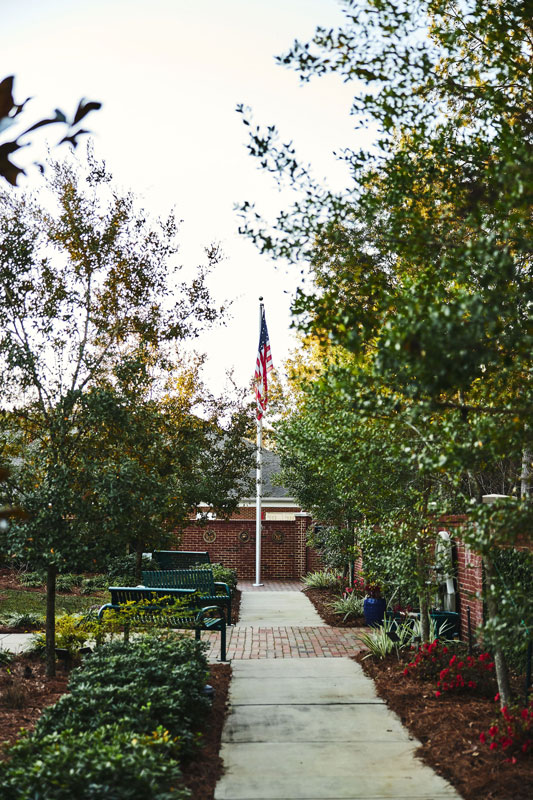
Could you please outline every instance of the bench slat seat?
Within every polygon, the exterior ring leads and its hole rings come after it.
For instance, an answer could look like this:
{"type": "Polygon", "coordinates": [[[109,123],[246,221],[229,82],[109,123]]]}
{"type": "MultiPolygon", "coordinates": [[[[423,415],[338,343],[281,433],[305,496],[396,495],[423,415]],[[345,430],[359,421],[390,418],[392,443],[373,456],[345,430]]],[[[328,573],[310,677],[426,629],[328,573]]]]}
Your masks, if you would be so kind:
{"type": "Polygon", "coordinates": [[[151,570],[142,572],[142,581],[144,586],[151,587],[197,591],[202,600],[218,605],[226,610],[227,624],[231,624],[231,591],[228,583],[214,581],[212,570],[207,568],[197,568],[199,569],[176,570],[151,570]]]}
{"type": "Polygon", "coordinates": [[[220,661],[226,661],[226,622],[224,614],[218,605],[202,606],[205,598],[200,598],[194,590],[186,589],[131,587],[109,587],[112,602],[102,605],[98,612],[98,620],[102,619],[104,613],[106,609],[120,611],[129,603],[144,602],[137,615],[133,611],[133,620],[156,626],[163,624],[167,627],[178,629],[195,630],[195,639],[200,640],[202,630],[210,631],[215,630],[221,632],[221,649],[220,661]],[[168,609],[176,601],[181,602],[174,615],[167,611],[163,616],[160,611],[168,609]],[[146,605],[147,601],[151,601],[151,605],[146,605]]]}

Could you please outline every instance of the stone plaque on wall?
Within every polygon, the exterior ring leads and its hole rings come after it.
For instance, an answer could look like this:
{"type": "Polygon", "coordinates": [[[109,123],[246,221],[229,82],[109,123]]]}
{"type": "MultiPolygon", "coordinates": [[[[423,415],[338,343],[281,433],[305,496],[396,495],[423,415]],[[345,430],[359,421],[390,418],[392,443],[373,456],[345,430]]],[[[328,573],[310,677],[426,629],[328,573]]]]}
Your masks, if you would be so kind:
{"type": "Polygon", "coordinates": [[[295,522],[295,513],[285,512],[273,512],[265,511],[265,521],[278,521],[295,522]]]}

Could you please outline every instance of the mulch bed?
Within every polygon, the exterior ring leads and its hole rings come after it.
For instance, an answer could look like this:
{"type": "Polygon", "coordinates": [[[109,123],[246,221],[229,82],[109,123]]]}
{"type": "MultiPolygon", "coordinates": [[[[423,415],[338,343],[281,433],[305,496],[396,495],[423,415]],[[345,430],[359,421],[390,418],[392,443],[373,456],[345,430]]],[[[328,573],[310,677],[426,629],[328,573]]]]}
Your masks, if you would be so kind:
{"type": "Polygon", "coordinates": [[[241,596],[241,591],[235,588],[232,598],[232,609],[231,620],[234,625],[239,621],[240,612],[241,596]]]}
{"type": "Polygon", "coordinates": [[[514,765],[506,762],[500,751],[490,752],[488,745],[479,743],[479,734],[501,717],[499,706],[493,699],[469,694],[446,694],[438,698],[434,696],[434,683],[420,681],[410,676],[403,676],[396,656],[392,655],[380,662],[372,658],[364,659],[360,654],[355,657],[365,671],[375,682],[377,692],[397,714],[410,733],[422,743],[416,754],[453,785],[465,800],[530,800],[533,795],[533,755],[531,751],[514,765]]]}
{"type": "Polygon", "coordinates": [[[182,770],[185,784],[191,791],[194,800],[213,800],[216,783],[223,773],[223,762],[219,755],[220,745],[224,722],[228,709],[227,697],[231,678],[231,666],[227,664],[212,664],[210,668],[209,684],[214,688],[215,694],[209,716],[202,731],[203,743],[201,750],[195,758],[184,766],[182,770]]]}
{"type": "MultiPolygon", "coordinates": [[[[36,655],[21,655],[9,663],[8,668],[0,667],[0,742],[14,742],[22,728],[32,730],[43,709],[56,702],[65,691],[68,681],[68,674],[59,668],[55,678],[45,677],[45,662],[36,655]]],[[[0,758],[4,755],[0,749],[0,758]]]]}
{"type": "Polygon", "coordinates": [[[339,599],[339,595],[328,589],[309,589],[305,588],[305,594],[313,604],[322,620],[328,625],[333,627],[342,628],[363,627],[365,624],[363,617],[351,617],[344,621],[342,615],[336,614],[329,608],[328,604],[339,599]]]}

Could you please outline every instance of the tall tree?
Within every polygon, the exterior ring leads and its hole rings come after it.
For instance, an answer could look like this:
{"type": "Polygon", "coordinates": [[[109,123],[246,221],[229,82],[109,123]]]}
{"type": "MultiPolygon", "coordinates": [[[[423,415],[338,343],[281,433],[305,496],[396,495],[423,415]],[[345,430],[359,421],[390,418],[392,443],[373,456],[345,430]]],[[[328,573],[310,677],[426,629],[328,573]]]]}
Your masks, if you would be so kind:
{"type": "MultiPolygon", "coordinates": [[[[293,149],[278,144],[276,128],[251,128],[250,150],[270,172],[297,183],[303,191],[294,207],[280,215],[272,229],[258,218],[250,204],[243,204],[244,229],[265,250],[295,259],[307,256],[316,275],[317,290],[298,297],[295,307],[305,327],[322,332],[366,362],[366,369],[345,370],[343,385],[357,413],[383,417],[419,431],[416,447],[406,441],[404,457],[426,477],[444,470],[455,484],[504,458],[519,464],[531,452],[530,412],[532,397],[531,366],[533,287],[531,265],[531,215],[533,203],[532,26],[528,4],[520,0],[472,0],[459,4],[449,0],[344,0],[345,24],[338,30],[318,30],[310,43],[296,43],[279,61],[298,70],[304,80],[333,72],[354,83],[353,113],[359,125],[372,125],[377,132],[375,146],[364,152],[344,151],[354,182],[343,193],[333,194],[314,182],[297,161],[293,149]],[[440,430],[434,439],[435,419],[440,430]]],[[[501,511],[477,512],[476,541],[491,577],[491,547],[512,541],[531,524],[532,510],[526,485],[522,502],[508,502],[501,511]],[[497,520],[506,518],[508,535],[497,520]]],[[[503,661],[496,659],[503,703],[509,694],[503,661]]]]}
{"type": "MultiPolygon", "coordinates": [[[[39,562],[47,568],[47,654],[49,674],[54,670],[54,605],[56,573],[80,540],[81,500],[78,490],[80,446],[87,429],[84,397],[102,375],[111,374],[128,343],[141,340],[153,347],[195,336],[201,327],[214,321],[220,312],[213,307],[205,282],[206,269],[201,269],[190,284],[176,282],[177,225],[174,217],[152,221],[136,207],[133,196],[115,191],[106,168],[89,153],[86,169],[72,163],[52,163],[47,180],[48,196],[40,202],[29,194],[4,194],[0,196],[0,350],[3,401],[13,433],[17,433],[23,465],[20,483],[24,507],[31,517],[25,524],[11,524],[9,531],[12,552],[39,562]]],[[[207,251],[210,266],[219,258],[216,249],[207,251]]]]}

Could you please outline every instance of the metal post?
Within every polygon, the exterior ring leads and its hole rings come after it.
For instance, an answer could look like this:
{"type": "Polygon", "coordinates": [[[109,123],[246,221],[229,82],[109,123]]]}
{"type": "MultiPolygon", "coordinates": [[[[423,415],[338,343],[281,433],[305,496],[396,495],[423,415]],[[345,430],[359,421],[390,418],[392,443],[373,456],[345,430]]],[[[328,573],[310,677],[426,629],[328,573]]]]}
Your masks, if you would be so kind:
{"type": "Polygon", "coordinates": [[[472,649],[473,651],[472,642],[471,618],[471,611],[470,607],[467,607],[467,620],[468,642],[468,654],[472,656],[472,649]]]}
{"type": "Polygon", "coordinates": [[[262,586],[261,579],[261,517],[262,511],[261,507],[262,493],[262,419],[257,422],[257,458],[256,481],[256,580],[254,586],[262,586]]]}
{"type": "Polygon", "coordinates": [[[526,668],[525,691],[525,707],[528,703],[528,698],[531,687],[531,672],[532,650],[532,641],[530,640],[528,644],[526,663],[526,668]]]}

